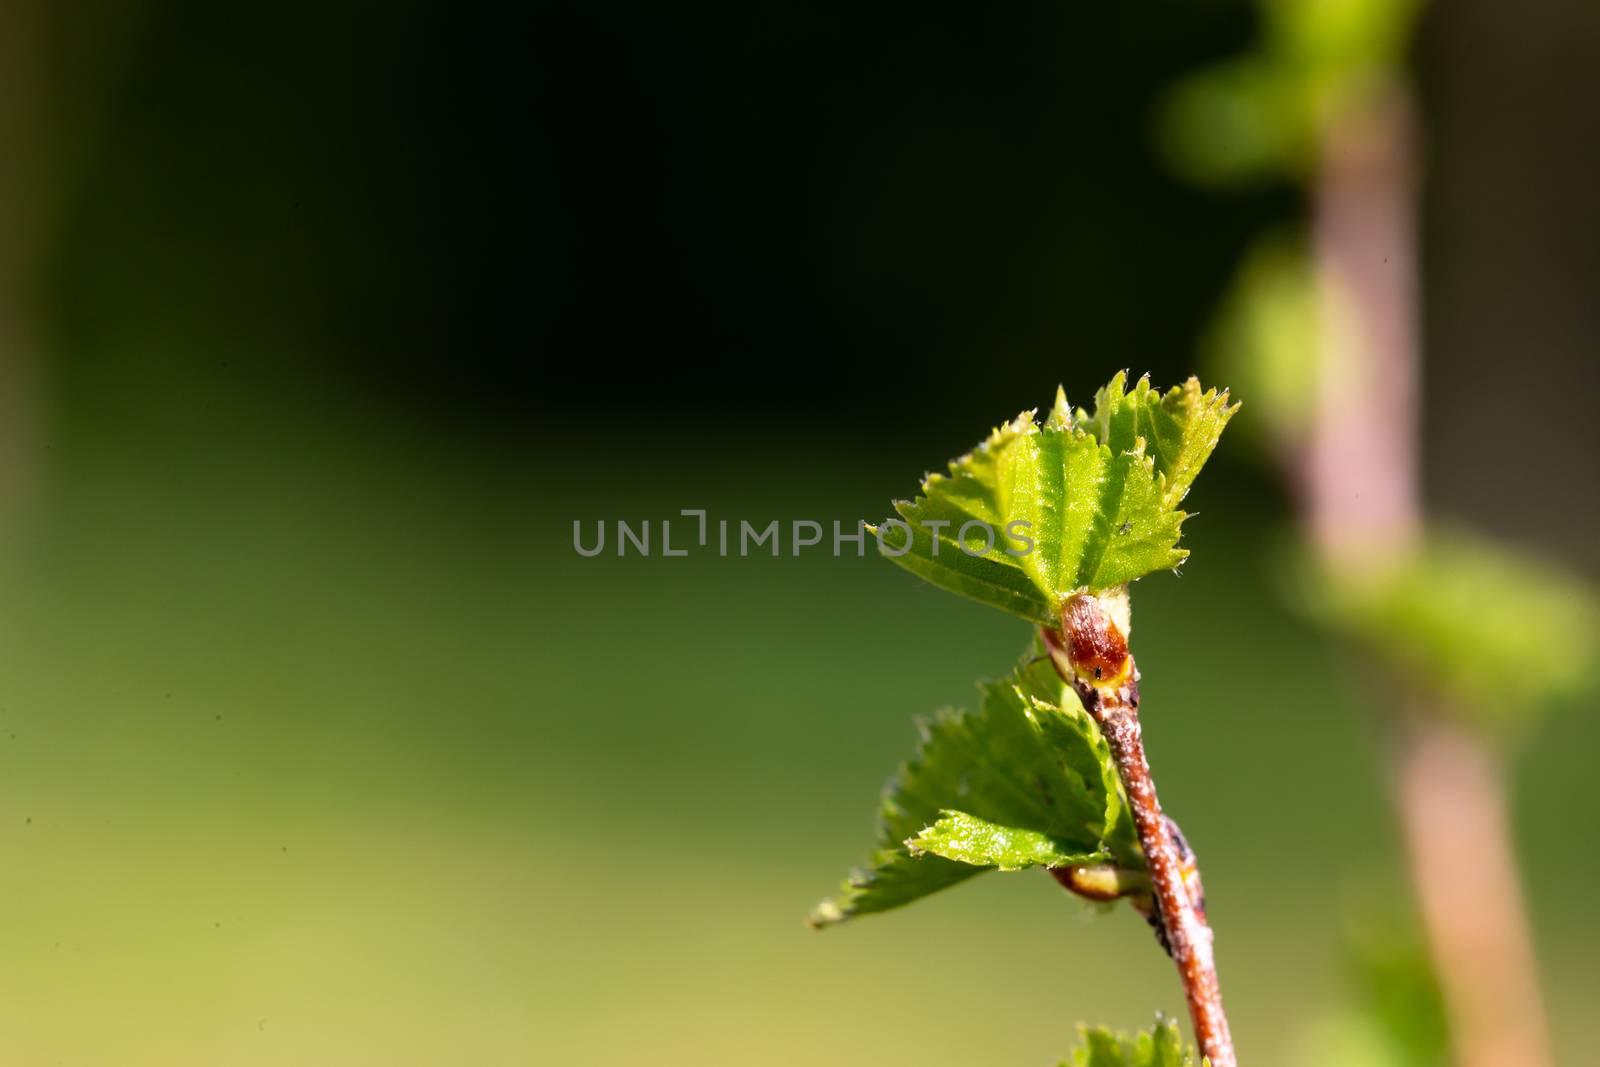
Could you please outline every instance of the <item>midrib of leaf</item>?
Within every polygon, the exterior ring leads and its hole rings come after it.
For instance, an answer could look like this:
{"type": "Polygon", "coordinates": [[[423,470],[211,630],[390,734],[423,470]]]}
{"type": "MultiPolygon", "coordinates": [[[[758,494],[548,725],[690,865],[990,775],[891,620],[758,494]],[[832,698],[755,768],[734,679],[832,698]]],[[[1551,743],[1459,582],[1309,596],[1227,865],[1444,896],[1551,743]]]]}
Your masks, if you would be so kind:
{"type": "Polygon", "coordinates": [[[1104,472],[1098,484],[1097,506],[1089,524],[1089,535],[1084,544],[1083,557],[1075,585],[1094,587],[1111,540],[1113,524],[1120,518],[1122,501],[1126,493],[1128,472],[1126,461],[1130,458],[1126,455],[1116,457],[1102,468],[1104,472]]]}
{"type": "MultiPolygon", "coordinates": [[[[1058,488],[1053,495],[1047,486],[1041,486],[1038,476],[1026,477],[1028,471],[1055,470],[1058,482],[1061,476],[1060,465],[1045,465],[1040,460],[1042,434],[1030,434],[1010,445],[1015,451],[1000,463],[1001,476],[997,482],[997,497],[1003,514],[1025,519],[1034,515],[1035,528],[1033,533],[1038,539],[1034,551],[1018,558],[1021,567],[1031,577],[1036,588],[1042,590],[1054,588],[1056,584],[1056,568],[1059,561],[1056,555],[1038,548],[1045,543],[1043,524],[1038,522],[1039,516],[1052,516],[1059,506],[1053,502],[1065,498],[1058,488]]],[[[1059,541],[1061,520],[1055,515],[1055,530],[1059,541]]]]}

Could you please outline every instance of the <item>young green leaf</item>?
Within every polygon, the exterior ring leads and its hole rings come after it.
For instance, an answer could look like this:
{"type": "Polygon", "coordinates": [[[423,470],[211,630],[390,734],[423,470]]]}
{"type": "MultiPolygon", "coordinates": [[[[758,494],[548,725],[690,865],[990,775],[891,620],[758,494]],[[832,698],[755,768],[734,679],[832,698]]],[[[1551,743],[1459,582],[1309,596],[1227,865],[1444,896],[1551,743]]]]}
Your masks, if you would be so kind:
{"type": "Polygon", "coordinates": [[[867,870],[855,872],[838,895],[818,906],[809,921],[818,926],[906,904],[990,869],[1110,860],[1136,870],[1144,867],[1115,768],[1096,726],[1048,663],[1040,661],[1038,642],[1008,680],[982,684],[982,704],[976,713],[947,711],[919,725],[923,739],[915,758],[902,767],[883,793],[878,847],[867,870]],[[998,848],[1002,834],[1013,844],[1010,853],[998,848]],[[984,845],[978,828],[989,834],[984,845]]]}
{"type": "Polygon", "coordinates": [[[1133,1035],[1117,1034],[1105,1028],[1080,1027],[1083,1042],[1070,1061],[1063,1063],[1061,1067],[1194,1067],[1195,1060],[1191,1051],[1185,1048],[1180,1031],[1171,1021],[1159,1017],[1152,1028],[1133,1035]]]}
{"type": "Polygon", "coordinates": [[[1219,439],[1237,405],[1229,406],[1227,392],[1205,391],[1195,377],[1163,394],[1151,388],[1148,378],[1141,378],[1130,392],[1124,390],[1126,375],[1120,372],[1096,394],[1094,414],[1078,411],[1078,421],[1094,431],[1097,438],[1117,453],[1139,451],[1142,442],[1152,455],[1164,504],[1170,507],[1182,501],[1219,439]]]}
{"type": "Polygon", "coordinates": [[[1143,854],[1117,767],[1102,733],[1069,686],[1064,685],[1049,660],[1043,641],[1035,639],[1033,657],[1018,667],[1022,681],[1017,690],[1027,716],[1038,731],[1044,746],[1070,774],[1089,784],[1089,794],[1105,798],[1103,843],[1119,866],[1135,870],[1144,869],[1143,854]]]}
{"type": "Polygon", "coordinates": [[[970,453],[949,463],[949,473],[927,475],[917,500],[896,502],[898,516],[879,529],[881,551],[901,566],[940,587],[1005,610],[1039,625],[1057,625],[1061,603],[1076,589],[1105,590],[1178,565],[1188,554],[1177,546],[1185,514],[1177,508],[1236,408],[1222,392],[1202,390],[1196,379],[1160,395],[1142,378],[1130,392],[1121,373],[1096,395],[1095,413],[1071,412],[1062,393],[1041,425],[1030,411],[998,429],[970,453]]]}
{"type": "Polygon", "coordinates": [[[1039,867],[1055,867],[1092,863],[1110,857],[1108,852],[1085,853],[1043,832],[1001,825],[964,812],[947,810],[941,812],[939,820],[907,841],[906,845],[913,857],[930,854],[972,865],[1010,871],[1039,867]]]}

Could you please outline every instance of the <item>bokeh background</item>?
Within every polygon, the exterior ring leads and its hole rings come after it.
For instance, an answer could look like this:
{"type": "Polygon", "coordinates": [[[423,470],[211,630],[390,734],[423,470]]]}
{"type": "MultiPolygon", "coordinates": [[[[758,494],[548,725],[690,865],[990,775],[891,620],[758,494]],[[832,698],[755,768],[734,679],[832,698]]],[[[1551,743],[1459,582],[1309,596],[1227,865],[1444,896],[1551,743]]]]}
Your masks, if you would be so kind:
{"type": "MultiPolygon", "coordinates": [[[[572,521],[667,519],[686,506],[736,521],[877,519],[916,479],[1061,383],[1079,401],[1124,366],[1170,383],[1184,374],[1247,241],[1304,206],[1288,185],[1219,194],[1184,185],[1162,166],[1149,116],[1168,84],[1252,39],[1252,9],[1231,3],[1102,5],[363,3],[13,0],[0,15],[0,1060],[15,1064],[1048,1064],[1068,1050],[1079,1019],[1132,1027],[1182,1007],[1172,970],[1131,911],[1095,917],[1041,876],[991,876],[907,910],[816,935],[800,919],[869,848],[877,789],[913,744],[912,715],[972,701],[974,678],[1003,671],[1028,639],[1021,624],[931,590],[874,557],[579,558],[572,521]]],[[[1582,0],[1450,0],[1427,13],[1414,56],[1425,122],[1425,477],[1429,506],[1596,574],[1600,252],[1600,9],[1582,0]]],[[[1290,512],[1276,478],[1245,446],[1228,442],[1191,497],[1190,565],[1136,590],[1149,743],[1165,799],[1202,855],[1234,1029],[1247,1062],[1289,1064],[1348,986],[1343,930],[1352,902],[1404,884],[1375,754],[1385,709],[1364,707],[1337,649],[1281,605],[1267,561],[1290,512]]],[[[1514,798],[1527,884],[1562,1063],[1581,1063],[1599,987],[1600,925],[1592,906],[1600,718],[1576,708],[1528,739],[1514,798]]]]}

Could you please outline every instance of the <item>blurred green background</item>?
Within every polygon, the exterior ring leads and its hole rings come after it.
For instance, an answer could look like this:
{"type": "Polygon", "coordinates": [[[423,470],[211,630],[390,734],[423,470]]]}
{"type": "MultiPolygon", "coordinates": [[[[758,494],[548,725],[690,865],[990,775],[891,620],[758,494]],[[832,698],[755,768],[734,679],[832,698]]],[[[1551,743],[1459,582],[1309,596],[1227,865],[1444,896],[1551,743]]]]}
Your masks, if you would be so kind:
{"type": "MultiPolygon", "coordinates": [[[[913,745],[912,715],[972,701],[974,678],[1003,671],[1028,640],[1023,625],[940,594],[873,557],[578,558],[572,521],[667,519],[686,506],[736,521],[878,519],[921,475],[1060,383],[1079,401],[1121,366],[1176,380],[1251,234],[1301,209],[1287,186],[1221,197],[1182,186],[1156,162],[1148,114],[1166,84],[1250,39],[1250,9],[1238,5],[734,6],[105,2],[66,8],[23,0],[0,13],[0,444],[0,1061],[19,1064],[1047,1064],[1066,1052],[1079,1019],[1130,1028],[1183,1005],[1169,965],[1131,911],[1095,918],[1041,875],[990,876],[909,910],[816,935],[800,919],[869,848],[877,788],[913,745]]],[[[1202,856],[1234,1030],[1248,1062],[1286,1064],[1345,993],[1341,934],[1351,900],[1402,884],[1375,752],[1385,709],[1363,707],[1338,651],[1279,606],[1268,562],[1288,505],[1257,460],[1228,446],[1191,497],[1190,565],[1135,589],[1149,744],[1165,800],[1202,856]]],[[[1597,573],[1593,476],[1600,425],[1584,413],[1600,379],[1600,220],[1592,193],[1600,129],[1591,101],[1600,18],[1580,0],[1516,9],[1467,0],[1431,12],[1416,54],[1429,133],[1425,201],[1429,504],[1597,573]]],[[[1600,720],[1578,712],[1553,719],[1524,756],[1516,816],[1561,1060],[1576,1065],[1599,984],[1600,926],[1590,905],[1600,720]]]]}

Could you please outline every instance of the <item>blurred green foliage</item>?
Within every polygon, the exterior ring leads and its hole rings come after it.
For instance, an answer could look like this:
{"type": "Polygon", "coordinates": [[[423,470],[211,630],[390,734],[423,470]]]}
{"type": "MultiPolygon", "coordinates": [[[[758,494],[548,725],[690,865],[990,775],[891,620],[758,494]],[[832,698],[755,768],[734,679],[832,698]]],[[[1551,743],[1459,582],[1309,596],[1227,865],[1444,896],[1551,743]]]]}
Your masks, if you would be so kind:
{"type": "Polygon", "coordinates": [[[1176,171],[1202,184],[1233,185],[1286,177],[1304,179],[1316,163],[1319,135],[1351,108],[1365,106],[1374,96],[1388,91],[1402,70],[1424,0],[1257,0],[1261,36],[1255,49],[1179,80],[1165,101],[1158,121],[1162,146],[1176,171]]]}
{"type": "Polygon", "coordinates": [[[1264,453],[1303,442],[1315,394],[1315,364],[1311,356],[1318,342],[1317,289],[1303,234],[1291,229],[1277,229],[1257,238],[1248,248],[1200,346],[1200,358],[1210,374],[1250,400],[1239,419],[1240,433],[1264,453]]]}
{"type": "Polygon", "coordinates": [[[1364,897],[1344,907],[1344,989],[1333,1000],[1339,1004],[1307,1029],[1291,1059],[1299,1067],[1444,1067],[1453,1060],[1446,1015],[1435,972],[1413,917],[1395,903],[1405,899],[1405,890],[1396,883],[1370,880],[1364,897]],[[1386,885],[1382,894],[1370,893],[1370,885],[1386,885]]]}
{"type": "Polygon", "coordinates": [[[1451,1059],[1451,1046],[1444,1005],[1432,961],[1411,916],[1400,915],[1391,907],[1386,914],[1375,909],[1348,919],[1346,938],[1349,949],[1349,981],[1363,1017],[1372,1021],[1394,1053],[1394,1058],[1412,1067],[1442,1067],[1451,1059]]]}
{"type": "MultiPolygon", "coordinates": [[[[1431,698],[1432,712],[1509,727],[1538,709],[1592,689],[1600,637],[1600,600],[1581,576],[1457,530],[1434,530],[1399,560],[1358,573],[1327,573],[1307,556],[1295,564],[1285,592],[1300,609],[1356,642],[1362,662],[1388,669],[1431,698]]],[[[1261,43],[1255,52],[1184,82],[1174,93],[1164,129],[1176,164],[1195,180],[1229,182],[1271,174],[1308,183],[1319,135],[1349,109],[1384,103],[1376,94],[1406,76],[1403,63],[1422,3],[1369,0],[1261,0],[1261,43]]],[[[1263,233],[1250,245],[1200,347],[1209,371],[1250,397],[1245,432],[1292,477],[1298,476],[1320,378],[1320,360],[1337,361],[1359,338],[1340,333],[1359,328],[1362,313],[1331,274],[1318,275],[1305,235],[1296,227],[1263,233]]]]}
{"type": "Polygon", "coordinates": [[[1301,561],[1291,598],[1357,643],[1362,660],[1404,679],[1408,687],[1433,697],[1432,710],[1467,717],[1481,725],[1521,733],[1538,712],[1593,690],[1600,661],[1600,606],[1584,580],[1569,570],[1454,529],[1442,529],[1413,556],[1365,574],[1328,574],[1311,561],[1301,561]]]}

